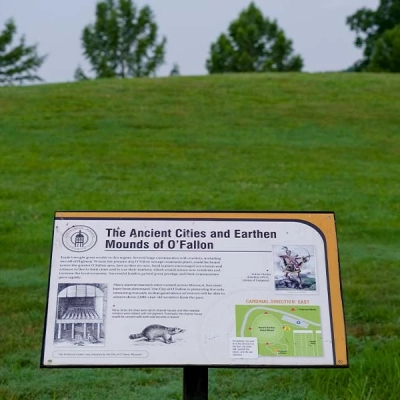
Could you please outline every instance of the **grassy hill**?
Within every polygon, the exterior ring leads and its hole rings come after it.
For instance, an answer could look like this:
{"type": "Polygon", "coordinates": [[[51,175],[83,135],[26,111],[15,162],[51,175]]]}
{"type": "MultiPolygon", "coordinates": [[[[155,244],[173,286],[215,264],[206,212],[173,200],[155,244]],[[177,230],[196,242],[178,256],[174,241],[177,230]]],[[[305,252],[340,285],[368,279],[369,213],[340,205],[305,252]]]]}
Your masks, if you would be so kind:
{"type": "Polygon", "coordinates": [[[0,399],[145,399],[151,397],[181,399],[182,369],[95,369],[39,370],[39,364],[51,242],[53,211],[58,210],[335,210],[337,223],[349,348],[350,368],[345,370],[297,369],[267,370],[210,369],[210,399],[397,399],[400,388],[399,352],[400,316],[400,252],[399,248],[400,226],[400,75],[340,74],[254,74],[153,79],[111,80],[40,86],[0,88],[0,322],[0,399]]]}

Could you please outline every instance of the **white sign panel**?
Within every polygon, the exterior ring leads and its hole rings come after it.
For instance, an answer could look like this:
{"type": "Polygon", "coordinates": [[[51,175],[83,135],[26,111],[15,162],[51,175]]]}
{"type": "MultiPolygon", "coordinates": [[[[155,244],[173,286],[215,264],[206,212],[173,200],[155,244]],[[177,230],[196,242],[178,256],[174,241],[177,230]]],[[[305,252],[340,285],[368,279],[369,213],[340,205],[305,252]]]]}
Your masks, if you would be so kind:
{"type": "Polygon", "coordinates": [[[57,212],[55,218],[46,321],[41,366],[182,366],[186,365],[275,367],[280,366],[348,366],[334,217],[333,213],[196,213],[156,212],[57,212]]]}

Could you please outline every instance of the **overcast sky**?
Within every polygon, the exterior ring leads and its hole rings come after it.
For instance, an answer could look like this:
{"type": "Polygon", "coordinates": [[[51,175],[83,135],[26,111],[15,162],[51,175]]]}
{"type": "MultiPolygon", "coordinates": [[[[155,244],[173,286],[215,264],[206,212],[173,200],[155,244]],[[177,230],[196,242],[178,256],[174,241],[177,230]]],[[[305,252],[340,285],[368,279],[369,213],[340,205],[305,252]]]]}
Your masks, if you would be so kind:
{"type": "MultiPolygon", "coordinates": [[[[305,62],[305,71],[314,72],[340,70],[348,67],[361,56],[361,51],[354,46],[354,36],[345,23],[346,17],[362,7],[377,9],[380,0],[256,0],[256,5],[263,11],[264,15],[277,20],[289,38],[293,40],[295,52],[300,54],[305,62]]],[[[39,43],[39,54],[48,54],[48,58],[38,73],[48,82],[59,82],[72,81],[76,67],[81,64],[88,73],[89,67],[82,55],[80,37],[84,26],[94,22],[96,0],[0,0],[0,30],[4,29],[4,22],[11,17],[16,21],[19,36],[25,34],[28,44],[39,43]]],[[[239,12],[248,6],[249,0],[137,0],[134,2],[140,6],[147,4],[154,10],[160,34],[167,37],[167,48],[166,63],[156,74],[160,76],[168,75],[174,63],[178,63],[182,75],[206,75],[205,62],[209,53],[210,45],[221,32],[226,32],[230,22],[238,16],[239,12]]]]}

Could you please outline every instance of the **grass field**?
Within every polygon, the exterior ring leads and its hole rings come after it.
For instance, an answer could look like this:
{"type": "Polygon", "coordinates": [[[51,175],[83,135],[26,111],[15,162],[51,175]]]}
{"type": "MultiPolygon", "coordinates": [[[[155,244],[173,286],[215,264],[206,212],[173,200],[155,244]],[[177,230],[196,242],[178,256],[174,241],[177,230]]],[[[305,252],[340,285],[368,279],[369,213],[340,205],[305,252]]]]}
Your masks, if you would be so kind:
{"type": "Polygon", "coordinates": [[[57,210],[328,210],[336,213],[350,362],[349,369],[210,369],[209,399],[299,399],[369,399],[396,400],[400,392],[400,178],[400,75],[338,74],[269,74],[98,81],[0,89],[0,399],[180,399],[182,395],[182,369],[39,369],[39,363],[46,298],[53,214],[57,210]]]}

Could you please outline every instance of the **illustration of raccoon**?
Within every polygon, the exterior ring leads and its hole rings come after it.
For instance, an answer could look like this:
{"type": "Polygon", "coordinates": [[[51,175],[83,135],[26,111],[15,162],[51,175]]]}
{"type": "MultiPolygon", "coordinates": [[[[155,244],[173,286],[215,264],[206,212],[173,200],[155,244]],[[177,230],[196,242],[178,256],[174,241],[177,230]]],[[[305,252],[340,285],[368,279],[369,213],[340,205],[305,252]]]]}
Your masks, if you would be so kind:
{"type": "Polygon", "coordinates": [[[185,330],[177,327],[166,327],[158,324],[154,324],[146,327],[141,333],[136,334],[132,334],[128,337],[131,339],[138,339],[143,338],[147,341],[152,341],[159,340],[163,339],[164,343],[168,344],[173,342],[172,336],[181,333],[185,332],[185,330]]]}

